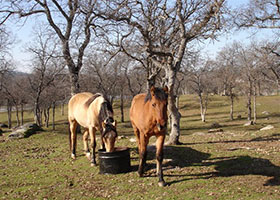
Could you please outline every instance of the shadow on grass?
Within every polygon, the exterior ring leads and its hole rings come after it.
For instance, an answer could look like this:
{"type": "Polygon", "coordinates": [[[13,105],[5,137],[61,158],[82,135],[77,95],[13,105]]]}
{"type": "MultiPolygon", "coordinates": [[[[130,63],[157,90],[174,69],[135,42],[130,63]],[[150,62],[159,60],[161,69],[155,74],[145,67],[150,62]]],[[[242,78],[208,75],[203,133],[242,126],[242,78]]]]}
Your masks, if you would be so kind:
{"type": "MultiPolygon", "coordinates": [[[[177,167],[184,168],[182,167],[187,167],[192,165],[195,163],[202,163],[202,161],[208,159],[210,156],[210,154],[201,152],[193,149],[189,147],[179,146],[164,146],[164,156],[163,169],[172,169],[177,167]]],[[[148,161],[145,167],[145,173],[144,177],[155,177],[156,175],[156,161],[155,157],[156,153],[156,147],[154,146],[148,146],[147,149],[147,161],[148,161]]],[[[133,165],[132,167],[132,171],[137,171],[138,169],[138,165],[133,165]]],[[[131,151],[137,154],[138,156],[138,153],[137,148],[132,148],[131,151]]],[[[139,156],[135,157],[130,158],[134,160],[139,160],[139,156]]]]}
{"type": "Polygon", "coordinates": [[[212,161],[204,163],[203,163],[205,166],[214,165],[215,167],[216,172],[214,172],[206,174],[198,174],[194,176],[204,176],[205,178],[218,177],[227,177],[245,175],[259,175],[263,176],[272,177],[263,185],[266,186],[276,186],[280,185],[280,167],[273,164],[267,159],[250,157],[251,156],[238,156],[236,157],[224,158],[223,157],[221,161],[220,158],[216,158],[212,159],[212,161]]]}
{"type": "Polygon", "coordinates": [[[252,157],[248,156],[238,156],[236,157],[230,157],[214,158],[206,161],[209,162],[203,162],[201,166],[210,166],[214,165],[216,171],[212,172],[203,173],[195,174],[190,174],[166,175],[167,176],[178,177],[182,178],[168,183],[171,184],[170,185],[190,180],[197,179],[210,179],[214,177],[226,177],[252,175],[259,175],[269,177],[271,178],[262,185],[267,186],[280,186],[280,167],[273,164],[267,159],[257,158],[252,157]]]}

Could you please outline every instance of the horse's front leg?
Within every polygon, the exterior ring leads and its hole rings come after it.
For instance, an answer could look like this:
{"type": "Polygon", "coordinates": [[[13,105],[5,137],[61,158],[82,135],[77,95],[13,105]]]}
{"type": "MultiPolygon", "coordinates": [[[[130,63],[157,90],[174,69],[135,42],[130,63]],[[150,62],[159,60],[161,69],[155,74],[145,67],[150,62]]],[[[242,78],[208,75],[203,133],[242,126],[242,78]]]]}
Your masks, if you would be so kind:
{"type": "Polygon", "coordinates": [[[140,146],[139,144],[140,149],[138,149],[139,151],[139,157],[140,159],[139,164],[138,173],[140,177],[143,177],[144,170],[145,164],[146,166],[147,151],[147,147],[149,139],[149,138],[144,136],[144,134],[140,134],[140,146]]]}
{"type": "Polygon", "coordinates": [[[87,129],[86,128],[83,134],[83,138],[84,148],[84,152],[86,156],[89,160],[91,159],[90,156],[90,151],[88,145],[88,140],[89,130],[87,129]]]}
{"type": "Polygon", "coordinates": [[[90,129],[89,127],[89,132],[91,140],[90,146],[92,147],[92,153],[91,164],[92,166],[96,166],[96,158],[95,154],[96,142],[96,137],[95,132],[96,134],[96,129],[91,127],[90,129]]]}
{"type": "Polygon", "coordinates": [[[101,134],[101,148],[102,150],[106,150],[104,142],[104,137],[102,136],[102,132],[101,134]]]}
{"type": "Polygon", "coordinates": [[[163,160],[163,146],[165,138],[165,134],[157,136],[156,145],[156,151],[157,173],[159,180],[158,185],[161,187],[166,185],[166,184],[163,178],[162,164],[163,160]]]}

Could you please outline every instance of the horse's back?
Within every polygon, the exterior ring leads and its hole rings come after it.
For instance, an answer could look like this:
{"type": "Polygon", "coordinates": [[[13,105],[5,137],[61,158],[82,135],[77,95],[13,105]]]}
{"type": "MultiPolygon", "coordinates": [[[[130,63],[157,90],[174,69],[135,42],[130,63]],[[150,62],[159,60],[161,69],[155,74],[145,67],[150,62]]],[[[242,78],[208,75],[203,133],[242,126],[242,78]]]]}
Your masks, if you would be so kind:
{"type": "Polygon", "coordinates": [[[74,111],[79,107],[81,107],[85,105],[85,104],[88,100],[90,98],[94,95],[93,94],[88,92],[85,92],[76,94],[74,96],[73,95],[69,101],[68,106],[68,111],[70,115],[73,114],[74,111]]]}

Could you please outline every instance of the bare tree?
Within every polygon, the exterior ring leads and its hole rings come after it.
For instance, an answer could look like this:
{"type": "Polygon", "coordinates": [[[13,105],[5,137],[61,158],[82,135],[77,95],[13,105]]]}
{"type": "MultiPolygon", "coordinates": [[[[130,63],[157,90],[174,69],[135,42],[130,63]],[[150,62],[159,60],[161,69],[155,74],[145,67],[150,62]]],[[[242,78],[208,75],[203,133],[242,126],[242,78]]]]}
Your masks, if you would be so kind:
{"type": "Polygon", "coordinates": [[[256,55],[256,51],[255,50],[254,45],[250,44],[252,45],[246,47],[246,46],[239,45],[238,54],[239,64],[238,62],[240,69],[241,67],[241,72],[242,76],[241,77],[243,81],[243,88],[245,92],[247,95],[247,108],[248,120],[251,124],[255,124],[256,122],[257,117],[256,112],[256,108],[257,84],[261,74],[260,71],[260,67],[259,63],[260,63],[256,55]],[[253,114],[254,118],[252,121],[252,96],[253,98],[253,114]]]}
{"type": "Polygon", "coordinates": [[[202,122],[206,122],[206,114],[208,106],[209,100],[209,94],[210,94],[212,90],[211,86],[211,82],[213,78],[211,76],[211,71],[213,66],[213,62],[210,60],[205,60],[201,59],[199,54],[197,54],[197,58],[196,56],[189,65],[190,66],[189,70],[189,74],[188,81],[190,82],[190,86],[192,90],[193,91],[197,94],[199,98],[200,110],[201,118],[202,122]]]}
{"type": "Polygon", "coordinates": [[[235,43],[231,45],[226,47],[219,52],[216,58],[217,76],[220,82],[222,83],[223,95],[229,96],[231,104],[230,109],[230,119],[233,120],[234,106],[234,100],[237,96],[237,92],[235,90],[238,83],[238,80],[240,76],[240,71],[238,65],[238,44],[235,43]]]}
{"type": "MultiPolygon", "coordinates": [[[[266,57],[272,54],[278,58],[278,61],[280,56],[279,51],[279,41],[280,19],[280,2],[277,0],[267,0],[263,1],[255,0],[251,0],[245,7],[234,12],[234,16],[233,18],[236,25],[240,28],[251,28],[268,29],[275,30],[279,33],[274,35],[277,42],[273,45],[269,44],[264,47],[263,53],[267,54],[266,57]]],[[[269,66],[270,71],[276,78],[278,86],[279,87],[279,77],[280,72],[279,68],[279,64],[269,66]]]]}
{"type": "Polygon", "coordinates": [[[219,30],[223,24],[221,8],[223,7],[225,0],[205,1],[182,1],[180,0],[168,2],[165,0],[158,0],[156,1],[123,1],[110,4],[107,13],[108,18],[114,19],[119,22],[124,22],[129,26],[129,30],[135,34],[130,34],[131,37],[126,37],[125,40],[135,41],[134,38],[137,38],[136,44],[142,46],[141,51],[145,54],[152,66],[159,68],[164,69],[167,78],[166,83],[169,89],[169,96],[168,107],[171,117],[171,131],[168,144],[179,144],[180,128],[180,114],[176,106],[176,95],[174,89],[177,73],[180,69],[181,63],[187,48],[187,44],[198,39],[205,39],[215,37],[215,33],[219,30]]]}
{"type": "Polygon", "coordinates": [[[266,80],[267,80],[272,83],[276,83],[277,87],[278,87],[277,91],[278,95],[280,91],[280,53],[279,42],[267,42],[263,44],[259,44],[256,48],[257,54],[257,56],[261,63],[261,71],[266,80]]]}
{"type": "Polygon", "coordinates": [[[37,125],[42,126],[42,110],[40,107],[41,100],[43,91],[51,84],[64,68],[64,65],[60,61],[57,55],[57,48],[56,43],[51,43],[53,42],[51,39],[53,35],[45,34],[43,30],[40,30],[37,34],[36,40],[34,40],[33,44],[28,47],[28,51],[30,51],[33,56],[33,71],[29,78],[29,85],[31,93],[30,97],[31,96],[34,102],[34,118],[37,125]]]}
{"type": "Polygon", "coordinates": [[[65,61],[68,67],[71,85],[71,93],[72,95],[79,92],[79,73],[83,65],[83,60],[85,51],[91,39],[91,27],[96,31],[100,27],[96,16],[95,11],[101,4],[96,0],[85,0],[87,1],[75,0],[62,1],[54,0],[33,0],[29,1],[21,0],[11,1],[7,0],[3,0],[0,6],[0,13],[1,19],[0,24],[4,24],[8,19],[17,14],[21,18],[26,18],[30,16],[39,16],[43,18],[47,21],[48,25],[54,32],[61,43],[61,50],[65,61]]]}
{"type": "Polygon", "coordinates": [[[277,0],[266,0],[262,1],[256,0],[250,0],[247,5],[242,8],[237,8],[239,9],[234,12],[234,16],[235,24],[239,27],[251,27],[260,28],[279,29],[280,27],[280,2],[277,0]]]}

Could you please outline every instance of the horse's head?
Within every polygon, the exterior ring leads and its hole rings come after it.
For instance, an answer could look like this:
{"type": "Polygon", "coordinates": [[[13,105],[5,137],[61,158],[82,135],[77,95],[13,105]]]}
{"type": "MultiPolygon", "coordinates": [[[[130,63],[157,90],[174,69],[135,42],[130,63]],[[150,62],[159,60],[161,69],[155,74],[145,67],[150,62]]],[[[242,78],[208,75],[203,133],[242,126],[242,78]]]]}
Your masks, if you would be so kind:
{"type": "Polygon", "coordinates": [[[167,126],[167,119],[168,121],[167,113],[167,109],[168,93],[168,89],[169,88],[165,87],[162,89],[156,88],[153,86],[150,90],[150,101],[151,111],[155,121],[156,121],[156,125],[159,131],[160,131],[166,128],[167,126]]]}
{"type": "Polygon", "coordinates": [[[116,125],[116,121],[112,118],[111,117],[107,119],[102,123],[103,132],[102,130],[102,137],[101,137],[105,146],[106,152],[112,152],[114,151],[115,143],[117,136],[116,125]]]}

